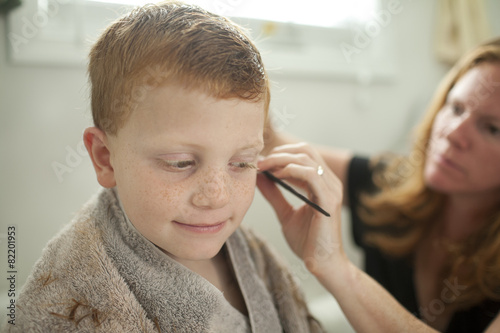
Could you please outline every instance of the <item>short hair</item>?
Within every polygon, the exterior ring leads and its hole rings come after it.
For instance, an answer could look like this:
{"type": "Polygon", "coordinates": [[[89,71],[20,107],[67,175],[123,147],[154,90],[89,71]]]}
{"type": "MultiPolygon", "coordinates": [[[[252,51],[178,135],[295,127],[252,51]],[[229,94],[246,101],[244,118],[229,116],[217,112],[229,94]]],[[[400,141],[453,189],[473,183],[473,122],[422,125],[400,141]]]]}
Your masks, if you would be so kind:
{"type": "Polygon", "coordinates": [[[109,134],[115,135],[124,124],[135,107],[144,97],[147,92],[165,82],[176,82],[188,88],[199,89],[216,98],[237,98],[264,103],[264,109],[267,116],[270,99],[269,79],[265,71],[260,53],[243,29],[228,19],[209,12],[197,6],[175,1],[165,1],[155,4],[150,4],[137,8],[114,22],[105,30],[91,49],[88,70],[91,89],[91,105],[94,125],[109,134]]]}

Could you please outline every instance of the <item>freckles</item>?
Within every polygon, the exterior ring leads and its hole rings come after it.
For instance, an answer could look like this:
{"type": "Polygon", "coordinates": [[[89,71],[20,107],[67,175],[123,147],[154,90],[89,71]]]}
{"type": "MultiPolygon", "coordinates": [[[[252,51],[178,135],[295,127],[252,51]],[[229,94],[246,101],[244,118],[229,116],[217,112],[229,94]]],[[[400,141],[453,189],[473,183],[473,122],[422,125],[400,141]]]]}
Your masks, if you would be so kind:
{"type": "Polygon", "coordinates": [[[172,205],[178,202],[178,200],[186,190],[188,186],[186,185],[182,185],[178,184],[180,185],[170,186],[165,186],[158,191],[162,199],[162,202],[164,202],[172,205]]]}
{"type": "Polygon", "coordinates": [[[249,183],[251,182],[245,181],[238,181],[240,182],[236,182],[234,186],[234,191],[238,194],[248,195],[252,195],[254,193],[255,189],[255,182],[249,183]]]}
{"type": "Polygon", "coordinates": [[[168,189],[162,189],[160,192],[161,197],[168,203],[171,203],[172,199],[172,191],[168,189]]]}

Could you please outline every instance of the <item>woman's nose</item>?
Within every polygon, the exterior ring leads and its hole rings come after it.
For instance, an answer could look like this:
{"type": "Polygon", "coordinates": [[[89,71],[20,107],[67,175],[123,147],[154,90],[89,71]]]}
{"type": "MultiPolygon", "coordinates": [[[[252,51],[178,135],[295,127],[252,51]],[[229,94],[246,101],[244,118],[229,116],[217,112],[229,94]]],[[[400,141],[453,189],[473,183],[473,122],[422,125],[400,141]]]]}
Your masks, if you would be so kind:
{"type": "Polygon", "coordinates": [[[472,125],[470,116],[464,115],[462,116],[451,120],[444,130],[444,133],[448,140],[456,147],[460,149],[466,149],[470,147],[472,138],[471,135],[472,125]]]}
{"type": "Polygon", "coordinates": [[[223,207],[228,203],[230,198],[228,184],[228,174],[227,176],[223,170],[208,170],[199,177],[192,199],[192,203],[197,207],[215,209],[223,207]]]}

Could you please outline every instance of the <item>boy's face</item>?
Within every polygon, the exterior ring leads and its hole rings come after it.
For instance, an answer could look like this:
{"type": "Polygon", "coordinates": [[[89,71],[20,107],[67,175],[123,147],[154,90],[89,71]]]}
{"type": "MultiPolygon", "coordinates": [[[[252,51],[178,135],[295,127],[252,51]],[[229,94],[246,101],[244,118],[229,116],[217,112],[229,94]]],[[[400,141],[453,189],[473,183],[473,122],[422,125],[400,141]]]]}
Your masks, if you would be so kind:
{"type": "Polygon", "coordinates": [[[256,180],[256,162],[263,145],[264,104],[237,99],[216,99],[196,90],[187,90],[175,85],[167,85],[152,90],[133,112],[123,128],[118,131],[117,135],[108,137],[111,163],[118,193],[127,214],[134,226],[149,240],[175,259],[182,261],[210,259],[217,254],[226,240],[239,226],[253,199],[256,180]]]}

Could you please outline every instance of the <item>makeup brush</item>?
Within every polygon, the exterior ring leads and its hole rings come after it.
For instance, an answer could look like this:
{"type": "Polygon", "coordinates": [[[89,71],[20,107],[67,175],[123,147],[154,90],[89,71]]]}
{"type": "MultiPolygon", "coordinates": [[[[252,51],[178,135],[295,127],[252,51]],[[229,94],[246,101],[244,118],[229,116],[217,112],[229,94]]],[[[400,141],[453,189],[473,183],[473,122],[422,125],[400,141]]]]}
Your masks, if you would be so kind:
{"type": "Polygon", "coordinates": [[[296,196],[310,206],[323,214],[328,217],[330,217],[330,214],[324,210],[319,206],[311,201],[309,199],[298,192],[292,187],[280,179],[278,178],[268,171],[262,171],[262,173],[266,175],[268,178],[277,183],[290,192],[296,196]]]}

